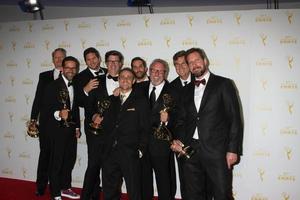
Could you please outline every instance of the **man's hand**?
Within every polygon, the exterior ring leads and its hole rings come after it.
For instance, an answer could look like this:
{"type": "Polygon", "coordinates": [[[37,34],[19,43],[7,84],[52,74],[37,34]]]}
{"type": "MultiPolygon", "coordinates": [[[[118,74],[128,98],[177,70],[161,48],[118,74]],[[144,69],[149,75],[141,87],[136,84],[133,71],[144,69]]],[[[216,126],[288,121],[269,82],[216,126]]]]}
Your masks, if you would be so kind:
{"type": "Polygon", "coordinates": [[[114,89],[113,94],[115,96],[119,96],[120,94],[120,87],[116,87],[118,88],[114,89]]]}
{"type": "Polygon", "coordinates": [[[98,79],[94,78],[96,79],[92,79],[85,85],[84,90],[87,94],[88,93],[92,90],[98,87],[99,83],[98,79]]]}
{"type": "Polygon", "coordinates": [[[226,158],[228,169],[231,169],[232,165],[236,163],[238,159],[238,155],[235,153],[227,152],[226,157],[226,158]]]}
{"type": "Polygon", "coordinates": [[[163,110],[161,111],[160,112],[160,121],[164,123],[166,123],[168,120],[168,112],[167,112],[163,110]]]}
{"type": "Polygon", "coordinates": [[[102,117],[98,114],[94,114],[92,118],[92,120],[94,124],[99,125],[102,123],[103,119],[103,117],[102,117]]]}
{"type": "Polygon", "coordinates": [[[171,146],[170,147],[172,151],[179,153],[183,151],[182,147],[183,148],[184,147],[183,143],[179,140],[173,140],[171,146]]]}
{"type": "Polygon", "coordinates": [[[63,120],[67,120],[68,119],[69,111],[71,110],[67,109],[64,109],[59,112],[59,117],[63,119],[63,120]]]}
{"type": "Polygon", "coordinates": [[[80,139],[81,133],[79,128],[76,128],[75,132],[75,136],[78,140],[79,137],[80,139]]]}

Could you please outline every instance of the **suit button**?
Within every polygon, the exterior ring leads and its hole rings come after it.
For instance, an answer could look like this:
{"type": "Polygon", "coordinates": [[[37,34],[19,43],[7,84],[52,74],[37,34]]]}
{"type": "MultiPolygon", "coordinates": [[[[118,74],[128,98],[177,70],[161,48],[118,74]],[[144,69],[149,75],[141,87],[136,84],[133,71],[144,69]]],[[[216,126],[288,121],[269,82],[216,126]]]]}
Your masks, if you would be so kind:
{"type": "Polygon", "coordinates": [[[197,118],[198,122],[200,119],[198,116],[197,118]]]}

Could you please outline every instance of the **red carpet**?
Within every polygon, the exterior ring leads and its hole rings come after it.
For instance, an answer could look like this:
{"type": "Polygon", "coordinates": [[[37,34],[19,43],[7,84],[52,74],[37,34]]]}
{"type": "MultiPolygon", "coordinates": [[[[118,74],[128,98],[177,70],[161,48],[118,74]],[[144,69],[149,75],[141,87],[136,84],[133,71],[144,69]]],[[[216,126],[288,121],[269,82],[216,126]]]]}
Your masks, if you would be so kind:
{"type": "MultiPolygon", "coordinates": [[[[0,200],[50,200],[50,194],[49,189],[46,191],[44,196],[40,197],[36,197],[35,195],[36,185],[35,187],[35,182],[20,180],[16,179],[0,178],[0,200]]],[[[80,195],[81,189],[79,188],[73,188],[75,192],[79,193],[80,195]]],[[[126,195],[122,195],[122,200],[127,200],[127,199],[126,195]]],[[[63,198],[63,200],[70,200],[67,198],[63,198]]]]}

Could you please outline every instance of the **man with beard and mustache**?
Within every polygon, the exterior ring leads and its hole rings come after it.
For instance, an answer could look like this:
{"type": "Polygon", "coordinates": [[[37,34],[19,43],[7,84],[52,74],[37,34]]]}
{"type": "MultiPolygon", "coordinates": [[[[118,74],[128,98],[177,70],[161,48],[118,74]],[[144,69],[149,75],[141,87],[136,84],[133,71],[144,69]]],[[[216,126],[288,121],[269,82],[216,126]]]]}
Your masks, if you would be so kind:
{"type": "Polygon", "coordinates": [[[206,200],[206,177],[212,182],[213,188],[213,196],[215,200],[227,200],[232,199],[232,186],[231,178],[233,165],[237,163],[242,151],[243,128],[239,100],[235,86],[232,80],[211,73],[208,68],[209,61],[203,49],[197,48],[192,48],[186,51],[186,60],[191,72],[195,77],[195,81],[187,85],[184,89],[181,102],[181,115],[178,121],[177,133],[178,139],[173,141],[171,148],[174,152],[183,153],[184,146],[190,146],[195,150],[193,155],[183,163],[183,176],[185,187],[185,200],[206,200]]]}
{"type": "Polygon", "coordinates": [[[149,79],[147,75],[148,67],[147,69],[146,61],[140,57],[136,57],[131,60],[131,69],[134,71],[136,79],[136,83],[139,83],[144,81],[148,81],[149,79]]]}

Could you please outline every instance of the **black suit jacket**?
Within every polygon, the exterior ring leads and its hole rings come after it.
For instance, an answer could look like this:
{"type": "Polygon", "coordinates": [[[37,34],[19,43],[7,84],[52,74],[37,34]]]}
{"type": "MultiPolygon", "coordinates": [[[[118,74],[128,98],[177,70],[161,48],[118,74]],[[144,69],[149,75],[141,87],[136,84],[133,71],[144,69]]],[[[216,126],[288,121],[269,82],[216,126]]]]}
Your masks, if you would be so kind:
{"type": "Polygon", "coordinates": [[[102,123],[104,128],[104,132],[108,135],[108,150],[110,150],[114,147],[118,147],[124,149],[129,152],[133,152],[134,154],[138,155],[138,150],[145,151],[148,141],[148,137],[150,129],[149,116],[150,108],[147,100],[144,96],[138,95],[134,88],[131,93],[127,99],[122,105],[119,97],[111,96],[110,97],[111,104],[104,116],[104,119],[102,123]]]}
{"type": "MultiPolygon", "coordinates": [[[[42,109],[42,103],[43,97],[45,90],[46,86],[50,83],[54,81],[54,70],[48,70],[50,71],[46,71],[39,74],[39,78],[37,87],[33,103],[31,113],[31,119],[38,119],[40,113],[42,109]]],[[[39,121],[40,127],[42,130],[45,121],[40,117],[39,121]]]]}
{"type": "MultiPolygon", "coordinates": [[[[165,141],[158,140],[153,137],[154,130],[160,125],[160,111],[164,109],[163,97],[164,93],[170,95],[172,99],[172,104],[171,102],[172,108],[168,111],[169,117],[167,125],[167,128],[171,131],[173,138],[177,138],[176,128],[177,124],[178,100],[178,95],[177,93],[170,84],[166,81],[165,80],[165,84],[162,89],[160,94],[151,110],[150,117],[151,127],[151,131],[149,143],[149,151],[154,155],[168,155],[170,151],[170,146],[169,142],[165,141]]],[[[142,90],[148,101],[150,103],[149,95],[149,91],[150,81],[146,81],[146,82],[139,83],[136,87],[138,87],[140,91],[141,90],[142,90]]]]}
{"type": "MultiPolygon", "coordinates": [[[[45,94],[43,100],[43,116],[47,120],[46,127],[47,131],[53,135],[57,135],[61,134],[61,131],[68,131],[72,130],[72,131],[76,128],[80,128],[80,122],[79,109],[77,101],[78,101],[78,97],[76,93],[76,87],[74,84],[74,96],[72,108],[70,108],[70,103],[67,103],[68,109],[70,109],[70,113],[72,121],[75,122],[75,125],[72,125],[71,128],[64,128],[62,125],[62,121],[57,121],[54,117],[54,112],[56,111],[60,111],[63,107],[63,105],[61,101],[60,102],[60,98],[59,91],[64,90],[68,91],[65,83],[62,77],[60,77],[54,81],[47,86],[45,90],[45,94]]],[[[70,102],[70,100],[66,101],[70,102]]],[[[74,134],[75,136],[75,132],[74,130],[74,134]]]]}
{"type": "Polygon", "coordinates": [[[181,100],[183,110],[180,111],[183,120],[180,120],[180,124],[178,131],[180,134],[180,138],[186,146],[190,144],[196,127],[198,128],[199,138],[202,148],[208,155],[223,155],[227,152],[234,152],[232,153],[242,154],[242,144],[243,132],[240,108],[237,92],[232,80],[219,76],[215,75],[211,73],[204,92],[199,111],[197,111],[194,101],[194,90],[195,86],[192,82],[185,87],[181,100]]]}

